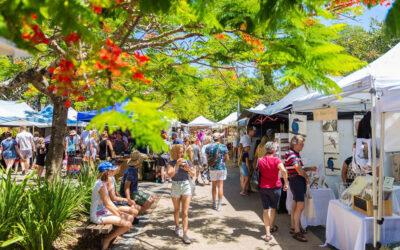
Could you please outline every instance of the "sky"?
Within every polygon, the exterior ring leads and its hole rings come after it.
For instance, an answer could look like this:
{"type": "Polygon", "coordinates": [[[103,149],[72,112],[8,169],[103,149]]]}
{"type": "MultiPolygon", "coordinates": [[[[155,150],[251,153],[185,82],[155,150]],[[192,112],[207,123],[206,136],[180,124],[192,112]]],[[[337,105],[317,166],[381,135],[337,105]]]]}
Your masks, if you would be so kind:
{"type": "Polygon", "coordinates": [[[361,26],[365,29],[367,30],[369,29],[369,25],[371,21],[371,18],[373,18],[379,21],[379,22],[384,21],[385,18],[388,12],[391,7],[387,7],[378,5],[370,9],[368,9],[361,15],[356,17],[355,20],[347,18],[342,18],[344,19],[337,21],[332,22],[334,23],[338,23],[336,22],[342,23],[344,22],[350,25],[356,25],[361,26]]]}

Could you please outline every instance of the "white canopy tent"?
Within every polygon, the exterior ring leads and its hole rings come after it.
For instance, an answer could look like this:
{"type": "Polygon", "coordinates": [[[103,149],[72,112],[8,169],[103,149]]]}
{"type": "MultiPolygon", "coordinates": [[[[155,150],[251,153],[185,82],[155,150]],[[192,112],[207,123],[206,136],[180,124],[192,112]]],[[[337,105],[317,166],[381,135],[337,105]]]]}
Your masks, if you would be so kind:
{"type": "Polygon", "coordinates": [[[0,126],[12,127],[13,126],[26,126],[47,127],[51,127],[51,121],[44,117],[34,110],[27,104],[24,102],[8,101],[4,101],[0,100],[0,126]]]}
{"type": "Polygon", "coordinates": [[[208,119],[203,116],[199,116],[192,121],[188,123],[188,126],[191,127],[204,127],[208,126],[211,127],[217,125],[217,124],[208,119]]]}
{"type": "MultiPolygon", "coordinates": [[[[386,112],[400,112],[400,72],[399,68],[400,62],[400,42],[385,54],[367,66],[351,74],[337,83],[343,89],[342,100],[333,95],[327,96],[316,93],[312,93],[293,103],[293,111],[309,111],[330,106],[334,106],[338,107],[338,111],[348,111],[371,110],[372,144],[372,148],[376,148],[377,137],[375,128],[379,128],[380,147],[379,166],[379,177],[378,192],[376,182],[373,180],[373,192],[379,196],[373,195],[374,217],[374,248],[381,239],[381,226],[376,222],[381,220],[382,216],[382,191],[383,179],[384,153],[386,144],[385,140],[390,141],[390,145],[400,145],[400,138],[398,135],[385,138],[385,134],[387,128],[385,125],[386,119],[386,112]]],[[[376,150],[372,150],[372,163],[373,179],[376,180],[376,150]]]]}
{"type": "Polygon", "coordinates": [[[11,56],[16,57],[31,57],[31,55],[27,52],[23,50],[16,48],[14,44],[10,41],[4,38],[0,37],[0,54],[3,55],[11,56]]]}
{"type": "Polygon", "coordinates": [[[222,120],[217,123],[218,125],[233,126],[237,126],[238,122],[237,123],[238,114],[237,112],[233,112],[230,114],[222,120]]]}

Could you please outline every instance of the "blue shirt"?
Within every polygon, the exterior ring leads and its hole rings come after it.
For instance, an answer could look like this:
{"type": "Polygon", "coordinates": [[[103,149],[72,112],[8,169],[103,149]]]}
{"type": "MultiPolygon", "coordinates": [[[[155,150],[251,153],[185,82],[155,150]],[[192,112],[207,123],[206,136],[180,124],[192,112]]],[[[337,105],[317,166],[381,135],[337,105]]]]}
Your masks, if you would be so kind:
{"type": "Polygon", "coordinates": [[[208,156],[209,158],[211,157],[215,157],[217,153],[219,146],[218,160],[218,164],[209,168],[212,170],[226,170],[225,161],[224,155],[229,153],[227,152],[229,152],[227,148],[224,144],[221,144],[217,142],[215,143],[213,143],[206,148],[205,152],[208,156]]]}
{"type": "Polygon", "coordinates": [[[1,142],[1,145],[3,149],[3,153],[2,154],[5,160],[6,159],[15,159],[17,155],[15,148],[18,144],[17,143],[14,139],[10,138],[11,139],[6,139],[1,142]]]}
{"type": "Polygon", "coordinates": [[[125,171],[123,175],[120,187],[120,195],[125,198],[126,197],[124,189],[125,189],[125,181],[131,181],[130,188],[130,194],[134,193],[138,191],[138,169],[134,167],[130,166],[125,171]]]}
{"type": "Polygon", "coordinates": [[[181,139],[178,138],[174,140],[173,143],[174,144],[179,144],[184,145],[184,144],[181,139]]]}

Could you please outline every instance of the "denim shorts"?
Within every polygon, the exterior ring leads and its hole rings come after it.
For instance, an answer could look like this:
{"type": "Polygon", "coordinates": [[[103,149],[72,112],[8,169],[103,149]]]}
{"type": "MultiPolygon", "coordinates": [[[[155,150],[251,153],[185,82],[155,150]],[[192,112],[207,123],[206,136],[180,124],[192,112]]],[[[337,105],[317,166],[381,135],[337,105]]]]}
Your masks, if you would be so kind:
{"type": "Polygon", "coordinates": [[[210,180],[213,181],[225,181],[227,177],[227,171],[226,169],[224,170],[210,170],[210,180]]]}
{"type": "Polygon", "coordinates": [[[246,165],[246,163],[242,163],[242,165],[240,167],[240,175],[244,177],[249,177],[249,175],[250,175],[246,165]]]}
{"type": "Polygon", "coordinates": [[[290,189],[293,195],[293,201],[300,202],[304,202],[304,198],[306,191],[306,183],[305,179],[301,176],[297,175],[299,176],[291,177],[289,179],[289,183],[290,189]]]}
{"type": "Polygon", "coordinates": [[[276,187],[278,188],[260,188],[259,192],[262,203],[264,209],[268,209],[272,208],[273,209],[277,209],[279,206],[279,202],[281,194],[281,187],[276,187]]]}
{"type": "Polygon", "coordinates": [[[191,184],[190,186],[189,180],[185,180],[183,181],[174,181],[172,182],[171,191],[171,196],[174,198],[180,198],[181,196],[188,195],[192,196],[191,184]]]}

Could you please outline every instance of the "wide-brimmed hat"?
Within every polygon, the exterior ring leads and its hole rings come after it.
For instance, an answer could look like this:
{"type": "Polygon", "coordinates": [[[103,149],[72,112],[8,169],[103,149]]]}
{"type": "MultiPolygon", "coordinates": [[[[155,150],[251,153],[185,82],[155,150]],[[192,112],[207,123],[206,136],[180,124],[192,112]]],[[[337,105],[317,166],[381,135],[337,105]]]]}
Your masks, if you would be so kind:
{"type": "Polygon", "coordinates": [[[77,134],[75,130],[71,130],[69,133],[69,135],[76,135],[77,134]]]}
{"type": "Polygon", "coordinates": [[[145,154],[141,153],[137,150],[136,150],[132,152],[131,151],[130,157],[127,162],[129,166],[136,165],[134,166],[142,164],[144,160],[148,158],[149,157],[145,154]]]}
{"type": "Polygon", "coordinates": [[[213,139],[216,140],[224,136],[225,133],[221,133],[217,132],[213,134],[213,139]]]}

